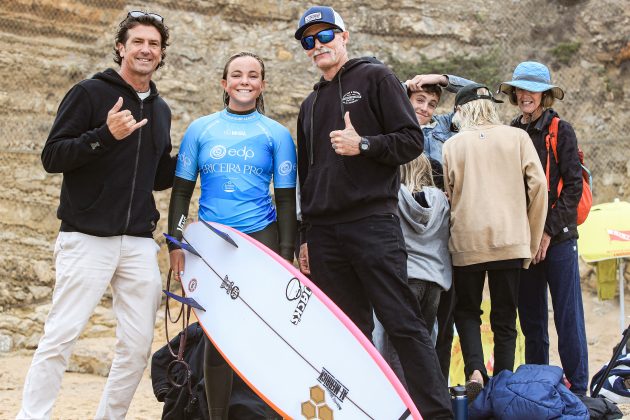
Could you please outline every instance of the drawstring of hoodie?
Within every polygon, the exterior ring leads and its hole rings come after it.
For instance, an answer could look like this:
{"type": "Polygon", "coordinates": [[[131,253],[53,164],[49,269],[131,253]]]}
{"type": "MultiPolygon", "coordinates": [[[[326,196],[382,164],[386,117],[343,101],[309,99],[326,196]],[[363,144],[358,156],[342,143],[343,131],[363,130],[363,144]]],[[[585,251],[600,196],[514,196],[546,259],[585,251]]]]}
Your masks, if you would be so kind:
{"type": "Polygon", "coordinates": [[[309,165],[313,165],[314,161],[314,154],[313,150],[314,146],[313,139],[313,130],[314,110],[318,95],[320,86],[318,83],[315,90],[315,96],[311,110],[310,115],[309,138],[309,147],[308,151],[309,157],[309,165]]]}
{"type": "Polygon", "coordinates": [[[342,72],[343,72],[345,68],[344,69],[343,65],[339,71],[338,78],[338,89],[340,102],[341,118],[343,122],[344,120],[345,114],[344,110],[345,111],[343,103],[343,96],[341,80],[342,72]]]}

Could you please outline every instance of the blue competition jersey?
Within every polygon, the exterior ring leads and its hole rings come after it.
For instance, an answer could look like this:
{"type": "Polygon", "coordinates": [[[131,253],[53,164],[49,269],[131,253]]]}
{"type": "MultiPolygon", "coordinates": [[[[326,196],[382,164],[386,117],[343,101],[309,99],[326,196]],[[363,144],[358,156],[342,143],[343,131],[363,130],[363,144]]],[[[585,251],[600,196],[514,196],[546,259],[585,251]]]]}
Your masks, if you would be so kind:
{"type": "Polygon", "coordinates": [[[199,201],[199,217],[204,220],[225,224],[245,233],[260,231],[276,220],[276,213],[272,203],[269,185],[273,176],[274,188],[294,188],[296,184],[296,153],[294,143],[288,130],[280,124],[256,111],[246,115],[233,114],[225,110],[195,120],[187,129],[180,147],[176,172],[176,176],[195,182],[198,174],[201,174],[201,195],[199,201]]]}

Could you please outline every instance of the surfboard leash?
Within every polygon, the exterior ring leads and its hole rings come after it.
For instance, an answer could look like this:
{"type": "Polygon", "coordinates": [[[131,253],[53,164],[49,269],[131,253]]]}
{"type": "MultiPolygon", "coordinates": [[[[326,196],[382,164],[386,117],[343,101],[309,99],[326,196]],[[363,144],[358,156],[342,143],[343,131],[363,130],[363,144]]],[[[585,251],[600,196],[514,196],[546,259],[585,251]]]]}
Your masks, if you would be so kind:
{"type": "MultiPolygon", "coordinates": [[[[188,329],[191,311],[191,306],[189,305],[181,305],[177,317],[173,320],[170,309],[169,302],[171,293],[166,293],[165,314],[165,332],[168,349],[174,359],[169,364],[167,368],[166,375],[167,379],[171,385],[177,388],[181,388],[187,385],[189,396],[189,402],[193,398],[191,380],[192,372],[188,363],[184,360],[183,356],[185,351],[188,335],[188,329]],[[168,332],[168,327],[169,321],[175,325],[181,318],[182,322],[182,330],[179,334],[179,345],[176,353],[172,347],[168,332]],[[177,379],[173,373],[173,369],[178,365],[182,365],[185,372],[186,373],[182,382],[178,384],[177,379]],[[185,306],[188,308],[183,310],[185,306]]],[[[170,288],[172,270],[169,269],[166,288],[165,292],[169,292],[170,288]]],[[[182,286],[182,296],[185,293],[182,286]]]]}

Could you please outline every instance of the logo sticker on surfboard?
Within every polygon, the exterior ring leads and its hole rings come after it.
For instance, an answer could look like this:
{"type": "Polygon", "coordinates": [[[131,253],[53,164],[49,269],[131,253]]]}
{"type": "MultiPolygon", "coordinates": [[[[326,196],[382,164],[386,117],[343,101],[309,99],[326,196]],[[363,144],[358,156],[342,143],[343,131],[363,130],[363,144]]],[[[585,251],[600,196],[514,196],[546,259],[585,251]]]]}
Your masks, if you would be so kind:
{"type": "Polygon", "coordinates": [[[319,386],[317,385],[310,388],[310,400],[301,403],[301,413],[306,419],[329,420],[333,420],[334,418],[332,409],[326,404],[324,390],[319,386]]]}
{"type": "Polygon", "coordinates": [[[194,292],[196,289],[198,284],[196,279],[194,277],[189,283],[188,288],[190,292],[194,292]]]}
{"type": "Polygon", "coordinates": [[[229,281],[229,279],[227,275],[226,275],[224,279],[222,281],[220,288],[222,289],[226,289],[226,293],[234,300],[235,300],[239,297],[240,291],[239,287],[234,285],[236,284],[232,281],[229,281]]]}
{"type": "Polygon", "coordinates": [[[341,405],[344,401],[349,391],[350,390],[346,387],[329,372],[324,368],[322,368],[322,371],[317,379],[329,392],[334,402],[339,409],[341,409],[341,405]]]}
{"type": "Polygon", "coordinates": [[[299,300],[296,306],[291,319],[291,323],[295,325],[299,324],[303,314],[307,306],[312,293],[311,289],[301,284],[299,280],[294,276],[288,283],[286,289],[286,296],[287,300],[292,301],[299,300]]]}

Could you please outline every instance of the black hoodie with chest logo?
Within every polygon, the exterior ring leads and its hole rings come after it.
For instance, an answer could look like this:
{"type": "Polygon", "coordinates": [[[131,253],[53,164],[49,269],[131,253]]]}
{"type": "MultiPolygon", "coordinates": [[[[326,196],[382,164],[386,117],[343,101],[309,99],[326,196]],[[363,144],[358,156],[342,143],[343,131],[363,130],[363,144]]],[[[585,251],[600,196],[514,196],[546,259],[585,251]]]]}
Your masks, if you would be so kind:
{"type": "Polygon", "coordinates": [[[297,126],[298,168],[300,184],[302,220],[304,224],[326,225],[352,221],[376,214],[397,214],[397,196],[400,184],[399,166],[419,156],[423,150],[423,136],[411,105],[399,80],[387,67],[374,59],[360,58],[350,60],[343,66],[331,81],[321,80],[314,86],[314,90],[301,105],[297,126]],[[345,129],[344,112],[349,112],[351,123],[359,135],[368,139],[370,144],[369,150],[356,156],[340,156],[331,148],[330,131],[345,129]]]}
{"type": "Polygon", "coordinates": [[[150,237],[160,216],[156,208],[152,191],[172,187],[176,158],[169,155],[172,149],[170,134],[171,110],[159,95],[154,83],[150,83],[150,96],[141,101],[133,88],[123,80],[115,70],[108,69],[75,85],[62,100],[54,123],[41,155],[43,165],[46,171],[52,173],[64,173],[57,216],[61,221],[61,231],[76,231],[97,236],[128,235],[150,237]],[[120,97],[124,98],[121,110],[129,110],[137,122],[147,117],[147,124],[133,132],[128,137],[118,141],[113,137],[106,124],[108,112],[120,97]]]}

